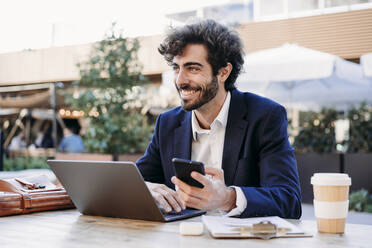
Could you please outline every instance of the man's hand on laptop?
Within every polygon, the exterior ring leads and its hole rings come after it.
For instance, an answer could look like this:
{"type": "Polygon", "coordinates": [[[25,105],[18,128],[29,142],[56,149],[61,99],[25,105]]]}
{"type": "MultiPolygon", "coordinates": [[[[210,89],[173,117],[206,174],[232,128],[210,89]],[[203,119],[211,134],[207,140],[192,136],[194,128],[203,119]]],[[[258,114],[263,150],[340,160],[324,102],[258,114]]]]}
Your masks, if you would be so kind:
{"type": "Polygon", "coordinates": [[[172,182],[178,187],[177,192],[186,206],[198,209],[210,210],[214,210],[216,209],[220,210],[229,211],[236,207],[236,194],[235,189],[226,186],[224,180],[224,175],[223,170],[219,169],[205,167],[205,173],[211,176],[205,176],[195,171],[191,173],[191,177],[203,184],[203,188],[194,187],[187,184],[176,177],[172,177],[172,182]]]}
{"type": "Polygon", "coordinates": [[[171,189],[165,185],[156,183],[146,182],[146,184],[155,200],[157,201],[166,212],[170,212],[173,210],[177,211],[175,212],[179,212],[182,210],[186,208],[177,192],[171,189]]]}

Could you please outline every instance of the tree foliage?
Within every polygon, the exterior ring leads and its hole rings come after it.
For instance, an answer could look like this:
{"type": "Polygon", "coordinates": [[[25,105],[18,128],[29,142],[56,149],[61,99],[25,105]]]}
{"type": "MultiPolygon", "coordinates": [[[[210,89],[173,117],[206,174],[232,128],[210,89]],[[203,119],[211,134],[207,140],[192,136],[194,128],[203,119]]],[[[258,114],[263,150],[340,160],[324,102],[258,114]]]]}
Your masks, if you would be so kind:
{"type": "MultiPolygon", "coordinates": [[[[334,152],[336,151],[335,127],[335,121],[339,119],[345,119],[344,115],[331,108],[324,108],[320,113],[314,112],[302,112],[300,118],[301,130],[297,136],[296,135],[293,146],[300,152],[317,152],[321,153],[334,152]]],[[[354,107],[347,112],[347,118],[350,124],[349,135],[349,140],[344,141],[342,145],[346,147],[348,152],[372,152],[372,108],[367,103],[363,102],[359,107],[354,107]]]]}
{"type": "Polygon", "coordinates": [[[337,118],[338,114],[336,110],[332,109],[322,109],[320,113],[314,112],[309,112],[304,115],[303,118],[301,130],[297,136],[296,136],[293,144],[296,150],[303,152],[316,152],[321,153],[328,152],[332,152],[336,150],[335,129],[334,122],[337,118]]]}
{"type": "Polygon", "coordinates": [[[350,139],[348,142],[348,152],[372,152],[372,109],[364,101],[359,108],[354,108],[349,111],[348,116],[350,123],[350,139]]]}
{"type": "Polygon", "coordinates": [[[371,196],[366,189],[362,189],[351,193],[349,197],[349,210],[353,210],[359,212],[367,212],[372,213],[372,200],[371,196]]]}
{"type": "Polygon", "coordinates": [[[93,46],[91,54],[88,60],[77,65],[79,67],[81,79],[77,81],[73,82],[74,92],[66,95],[66,102],[70,105],[72,109],[83,110],[86,117],[90,118],[90,123],[84,138],[84,142],[86,149],[90,152],[97,152],[115,154],[140,152],[144,150],[151,137],[153,126],[145,115],[140,114],[141,103],[134,99],[129,98],[136,86],[144,84],[148,82],[145,77],[141,74],[141,67],[137,58],[137,52],[139,48],[139,43],[137,39],[124,38],[121,33],[117,35],[114,23],[110,30],[106,35],[104,40],[98,42],[93,46]]]}

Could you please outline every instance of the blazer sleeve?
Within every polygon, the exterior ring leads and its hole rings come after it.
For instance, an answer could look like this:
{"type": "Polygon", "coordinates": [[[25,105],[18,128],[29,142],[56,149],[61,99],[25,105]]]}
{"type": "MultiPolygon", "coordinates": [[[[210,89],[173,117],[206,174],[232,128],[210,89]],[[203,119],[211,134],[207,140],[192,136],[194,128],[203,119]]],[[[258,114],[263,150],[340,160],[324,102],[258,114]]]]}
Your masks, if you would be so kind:
{"type": "Polygon", "coordinates": [[[159,132],[161,124],[161,115],[159,115],[156,121],[154,132],[152,139],[147,148],[144,154],[136,163],[145,181],[157,183],[164,183],[165,179],[164,180],[164,175],[161,164],[160,152],[159,148],[160,132],[159,132]]]}
{"type": "Polygon", "coordinates": [[[282,106],[278,105],[272,108],[263,124],[259,129],[259,161],[258,165],[260,174],[260,187],[241,187],[244,194],[247,200],[247,206],[240,217],[263,216],[279,216],[283,218],[300,218],[301,214],[301,195],[296,162],[293,149],[290,145],[288,139],[287,127],[288,123],[285,110],[282,106]]]}

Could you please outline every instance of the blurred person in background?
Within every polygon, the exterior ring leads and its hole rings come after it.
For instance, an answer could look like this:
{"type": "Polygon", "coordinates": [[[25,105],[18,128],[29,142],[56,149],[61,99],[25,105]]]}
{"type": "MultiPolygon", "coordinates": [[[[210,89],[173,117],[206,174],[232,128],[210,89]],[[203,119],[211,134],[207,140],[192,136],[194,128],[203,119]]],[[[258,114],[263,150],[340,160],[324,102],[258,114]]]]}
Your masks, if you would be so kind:
{"type": "Polygon", "coordinates": [[[79,135],[76,134],[76,129],[75,131],[73,127],[67,127],[63,129],[64,136],[59,146],[59,150],[63,152],[70,153],[80,153],[85,151],[82,139],[79,135]]]}
{"type": "Polygon", "coordinates": [[[34,143],[34,145],[38,148],[53,148],[54,146],[54,144],[52,136],[52,126],[50,121],[48,120],[42,124],[42,125],[39,132],[38,131],[37,137],[34,143]]]}
{"type": "Polygon", "coordinates": [[[21,130],[17,135],[13,137],[10,144],[8,148],[10,150],[17,150],[26,148],[27,146],[25,139],[25,134],[23,130],[21,130]]]}

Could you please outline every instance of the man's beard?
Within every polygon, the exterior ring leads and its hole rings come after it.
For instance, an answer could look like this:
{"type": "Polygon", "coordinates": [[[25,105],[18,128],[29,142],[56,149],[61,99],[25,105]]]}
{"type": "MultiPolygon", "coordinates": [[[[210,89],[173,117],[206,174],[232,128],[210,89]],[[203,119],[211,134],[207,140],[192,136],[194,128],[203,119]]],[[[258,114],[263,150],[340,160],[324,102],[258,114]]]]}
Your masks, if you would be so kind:
{"type": "Polygon", "coordinates": [[[180,94],[179,90],[182,89],[186,90],[190,90],[194,89],[199,91],[199,97],[195,100],[194,101],[188,100],[183,100],[181,97],[181,104],[183,109],[187,111],[189,111],[194,110],[199,108],[213,99],[217,94],[219,88],[217,76],[213,76],[212,80],[210,82],[206,83],[202,86],[197,88],[186,85],[184,86],[177,87],[178,92],[180,96],[180,94]]]}

